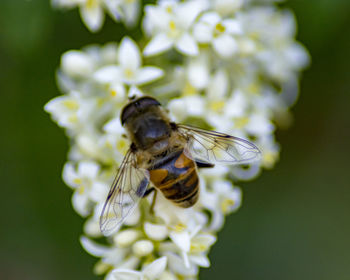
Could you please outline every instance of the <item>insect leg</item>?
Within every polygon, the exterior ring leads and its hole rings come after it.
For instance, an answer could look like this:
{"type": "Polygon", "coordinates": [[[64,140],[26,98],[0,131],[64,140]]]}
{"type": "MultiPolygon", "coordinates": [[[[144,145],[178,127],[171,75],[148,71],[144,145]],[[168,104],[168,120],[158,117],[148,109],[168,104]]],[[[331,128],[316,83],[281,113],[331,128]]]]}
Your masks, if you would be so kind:
{"type": "Polygon", "coordinates": [[[209,163],[201,162],[195,161],[196,164],[198,168],[212,168],[216,165],[209,163]]]}
{"type": "Polygon", "coordinates": [[[148,196],[151,192],[155,190],[155,189],[156,188],[152,187],[148,189],[147,189],[145,193],[143,194],[143,198],[144,197],[148,196]]]}
{"type": "Polygon", "coordinates": [[[155,194],[154,192],[152,203],[150,209],[150,213],[153,214],[154,214],[154,207],[156,199],[157,193],[159,192],[155,191],[155,194]]]}

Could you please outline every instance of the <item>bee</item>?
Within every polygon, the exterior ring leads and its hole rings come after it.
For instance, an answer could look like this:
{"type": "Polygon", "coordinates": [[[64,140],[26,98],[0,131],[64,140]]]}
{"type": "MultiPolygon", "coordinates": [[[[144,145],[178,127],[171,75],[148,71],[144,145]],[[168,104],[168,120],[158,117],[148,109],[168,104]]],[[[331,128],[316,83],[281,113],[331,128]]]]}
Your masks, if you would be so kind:
{"type": "Polygon", "coordinates": [[[131,141],[131,145],[125,156],[109,192],[100,217],[100,228],[102,233],[107,236],[116,231],[122,224],[125,219],[134,209],[140,200],[154,190],[160,191],[166,198],[178,206],[185,208],[191,207],[197,202],[199,195],[199,180],[197,168],[206,167],[212,167],[216,164],[247,164],[259,160],[261,152],[253,143],[240,138],[217,132],[204,130],[199,128],[172,122],[157,100],[147,95],[130,101],[123,109],[121,115],[121,123],[125,128],[131,141]],[[151,182],[154,187],[147,188],[151,182]]]}

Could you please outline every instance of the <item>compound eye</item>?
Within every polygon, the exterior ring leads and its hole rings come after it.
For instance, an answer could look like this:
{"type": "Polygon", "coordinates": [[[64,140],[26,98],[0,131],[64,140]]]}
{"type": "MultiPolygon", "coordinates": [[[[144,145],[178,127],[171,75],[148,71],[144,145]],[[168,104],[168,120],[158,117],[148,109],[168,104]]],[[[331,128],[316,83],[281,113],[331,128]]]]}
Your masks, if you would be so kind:
{"type": "Polygon", "coordinates": [[[140,106],[144,107],[145,109],[145,107],[154,106],[152,105],[156,106],[160,106],[161,104],[155,99],[151,97],[147,96],[143,97],[142,97],[135,101],[136,102],[138,102],[140,106]]]}
{"type": "Polygon", "coordinates": [[[143,111],[147,108],[153,106],[159,106],[161,105],[157,100],[153,98],[148,96],[143,96],[145,97],[142,97],[132,101],[123,108],[121,115],[121,122],[123,126],[126,121],[129,118],[136,113],[139,113],[143,111]]]}

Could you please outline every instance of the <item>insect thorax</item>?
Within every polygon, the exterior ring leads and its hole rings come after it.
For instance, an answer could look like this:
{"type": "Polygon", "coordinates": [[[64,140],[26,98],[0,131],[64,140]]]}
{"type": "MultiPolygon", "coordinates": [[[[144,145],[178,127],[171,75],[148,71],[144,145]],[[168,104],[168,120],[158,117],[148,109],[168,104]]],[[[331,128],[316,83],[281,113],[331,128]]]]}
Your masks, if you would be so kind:
{"type": "Polygon", "coordinates": [[[128,131],[132,141],[138,149],[145,150],[153,148],[163,149],[161,148],[167,145],[167,140],[170,136],[172,131],[169,122],[167,118],[158,106],[153,106],[145,109],[144,111],[136,113],[127,120],[125,124],[126,128],[128,131]]]}

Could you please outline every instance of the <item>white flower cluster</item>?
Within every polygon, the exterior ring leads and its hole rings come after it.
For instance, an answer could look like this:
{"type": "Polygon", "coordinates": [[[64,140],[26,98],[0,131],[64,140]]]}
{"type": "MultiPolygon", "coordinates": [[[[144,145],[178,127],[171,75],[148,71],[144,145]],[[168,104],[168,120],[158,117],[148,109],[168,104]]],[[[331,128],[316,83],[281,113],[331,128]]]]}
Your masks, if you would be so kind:
{"type": "MultiPolygon", "coordinates": [[[[63,179],[74,191],[72,202],[75,209],[80,215],[87,218],[81,243],[88,252],[102,259],[96,264],[95,272],[99,274],[107,273],[106,279],[197,279],[199,267],[206,267],[210,265],[207,255],[211,246],[216,240],[216,232],[223,226],[225,215],[237,210],[241,203],[241,190],[233,182],[255,178],[263,167],[271,168],[278,158],[279,147],[274,138],[275,123],[288,123],[288,107],[293,104],[297,96],[298,73],[308,64],[308,55],[302,46],[295,41],[295,21],[291,12],[278,10],[272,2],[233,0],[199,0],[185,1],[165,0],[153,5],[146,5],[142,24],[147,41],[141,51],[138,44],[128,37],[124,37],[120,44],[110,43],[103,46],[90,46],[80,50],[72,50],[63,54],[58,75],[59,86],[64,94],[46,104],[45,109],[59,125],[65,129],[71,141],[69,159],[64,168],[63,179]],[[256,165],[230,168],[221,166],[200,170],[200,199],[194,207],[187,209],[179,208],[158,194],[153,213],[149,211],[153,195],[143,199],[132,215],[127,218],[122,228],[108,239],[108,244],[98,244],[92,239],[101,237],[98,221],[104,203],[117,169],[130,145],[120,121],[120,113],[131,95],[140,95],[144,93],[156,97],[164,105],[173,121],[194,125],[215,130],[251,140],[262,150],[262,161],[256,165]]],[[[61,5],[79,5],[83,14],[88,7],[111,7],[106,4],[134,3],[139,1],[81,0],[77,1],[57,0],[61,5]]]]}
{"type": "Polygon", "coordinates": [[[73,8],[78,7],[82,19],[84,23],[90,31],[94,32],[98,31],[102,27],[104,20],[105,16],[105,12],[109,14],[117,22],[121,21],[128,26],[134,26],[137,22],[139,18],[140,10],[140,0],[51,0],[53,5],[59,7],[69,9],[73,8]]]}

